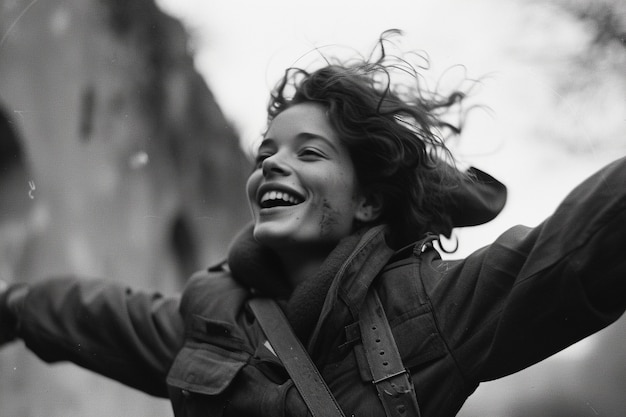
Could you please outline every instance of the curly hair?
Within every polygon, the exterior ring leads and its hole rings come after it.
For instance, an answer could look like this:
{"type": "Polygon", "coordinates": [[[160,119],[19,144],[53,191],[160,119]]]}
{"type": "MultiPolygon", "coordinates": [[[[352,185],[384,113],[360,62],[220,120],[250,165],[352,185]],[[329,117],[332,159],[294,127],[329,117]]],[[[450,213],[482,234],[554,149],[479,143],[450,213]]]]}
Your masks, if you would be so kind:
{"type": "Polygon", "coordinates": [[[379,222],[389,225],[391,242],[395,246],[401,246],[419,239],[426,233],[450,236],[453,225],[446,208],[450,203],[450,193],[462,180],[464,174],[455,167],[454,160],[442,136],[443,129],[460,134],[460,128],[443,120],[447,110],[464,99],[464,94],[458,90],[444,96],[421,88],[417,68],[403,57],[387,54],[384,48],[390,37],[401,33],[395,29],[382,34],[373,52],[380,50],[379,57],[332,63],[325,58],[325,66],[312,72],[299,68],[288,68],[272,93],[268,106],[268,122],[290,106],[306,102],[315,102],[325,106],[331,124],[336,130],[343,145],[347,148],[355,167],[358,183],[369,192],[382,197],[383,207],[379,222]],[[408,77],[413,85],[398,81],[408,77]]]}

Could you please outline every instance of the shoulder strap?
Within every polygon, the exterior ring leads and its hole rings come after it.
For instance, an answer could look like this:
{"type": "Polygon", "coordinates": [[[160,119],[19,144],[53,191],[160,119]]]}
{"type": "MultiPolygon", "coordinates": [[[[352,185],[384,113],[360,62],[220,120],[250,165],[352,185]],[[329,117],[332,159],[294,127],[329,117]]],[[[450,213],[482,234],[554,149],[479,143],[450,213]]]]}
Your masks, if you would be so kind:
{"type": "Polygon", "coordinates": [[[268,340],[285,367],[306,404],[314,417],[329,417],[338,416],[345,417],[336,400],[299,340],[295,335],[282,311],[274,300],[266,298],[254,298],[249,301],[250,306],[268,340]]]}
{"type": "Polygon", "coordinates": [[[368,364],[373,378],[372,382],[376,387],[380,399],[383,405],[387,417],[419,417],[420,413],[413,385],[410,379],[410,374],[404,366],[383,308],[377,293],[374,289],[369,289],[363,306],[360,311],[360,318],[359,322],[362,340],[368,364]]]}

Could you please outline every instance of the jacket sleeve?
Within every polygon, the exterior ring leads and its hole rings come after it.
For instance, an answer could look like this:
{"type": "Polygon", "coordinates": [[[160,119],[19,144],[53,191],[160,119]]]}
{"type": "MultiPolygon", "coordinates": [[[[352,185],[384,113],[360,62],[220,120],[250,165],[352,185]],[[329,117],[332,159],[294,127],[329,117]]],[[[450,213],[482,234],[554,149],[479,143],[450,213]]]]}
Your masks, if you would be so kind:
{"type": "Polygon", "coordinates": [[[626,157],[609,165],[589,178],[570,193],[551,216],[535,228],[517,226],[504,233],[493,244],[478,251],[461,261],[423,263],[423,276],[439,277],[425,283],[441,331],[464,376],[473,383],[497,378],[513,373],[542,360],[617,320],[626,308],[626,176],[626,157]]]}
{"type": "Polygon", "coordinates": [[[165,298],[157,293],[136,292],[129,288],[109,281],[62,278],[47,281],[31,286],[17,313],[18,323],[17,334],[34,353],[46,362],[71,361],[83,367],[155,396],[167,396],[165,378],[176,353],[182,344],[184,328],[178,309],[179,298],[165,298]]]}

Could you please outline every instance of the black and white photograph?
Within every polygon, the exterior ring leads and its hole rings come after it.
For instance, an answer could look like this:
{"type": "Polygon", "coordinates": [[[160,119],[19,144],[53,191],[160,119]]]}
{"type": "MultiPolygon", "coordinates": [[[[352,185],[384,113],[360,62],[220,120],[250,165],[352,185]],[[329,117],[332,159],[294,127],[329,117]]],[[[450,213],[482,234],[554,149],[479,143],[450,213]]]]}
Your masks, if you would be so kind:
{"type": "Polygon", "coordinates": [[[0,417],[623,417],[626,409],[626,6],[621,0],[387,0],[303,1],[291,0],[0,0],[0,417]]]}

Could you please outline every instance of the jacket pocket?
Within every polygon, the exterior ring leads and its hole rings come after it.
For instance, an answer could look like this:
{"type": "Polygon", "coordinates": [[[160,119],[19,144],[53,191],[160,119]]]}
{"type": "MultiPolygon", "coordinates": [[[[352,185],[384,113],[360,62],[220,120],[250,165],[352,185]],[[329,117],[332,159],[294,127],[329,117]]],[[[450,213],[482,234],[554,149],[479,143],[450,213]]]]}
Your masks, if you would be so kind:
{"type": "Polygon", "coordinates": [[[199,315],[193,315],[188,323],[187,332],[187,339],[183,347],[178,353],[170,369],[167,379],[169,385],[189,392],[213,396],[221,394],[228,388],[243,366],[248,362],[250,355],[246,350],[244,341],[237,333],[237,329],[231,324],[225,322],[208,319],[199,315]]]}
{"type": "Polygon", "coordinates": [[[423,306],[410,317],[406,317],[392,324],[392,331],[405,366],[408,368],[418,367],[423,364],[440,358],[446,355],[447,351],[444,343],[435,324],[431,311],[428,305],[423,306]]]}
{"type": "Polygon", "coordinates": [[[247,358],[246,354],[228,351],[218,347],[192,342],[188,342],[180,351],[174,361],[167,378],[168,385],[195,393],[207,395],[218,395],[224,392],[230,385],[241,369],[246,364],[247,358]]]}

